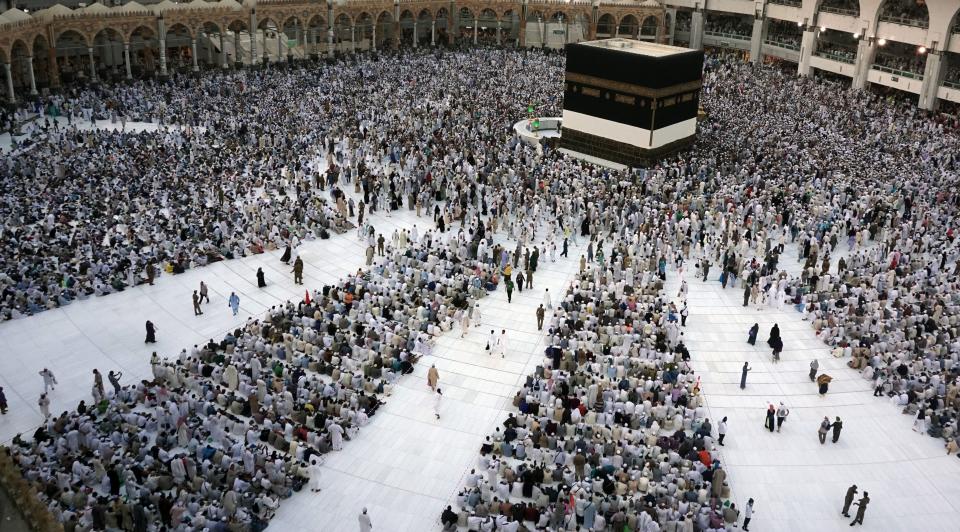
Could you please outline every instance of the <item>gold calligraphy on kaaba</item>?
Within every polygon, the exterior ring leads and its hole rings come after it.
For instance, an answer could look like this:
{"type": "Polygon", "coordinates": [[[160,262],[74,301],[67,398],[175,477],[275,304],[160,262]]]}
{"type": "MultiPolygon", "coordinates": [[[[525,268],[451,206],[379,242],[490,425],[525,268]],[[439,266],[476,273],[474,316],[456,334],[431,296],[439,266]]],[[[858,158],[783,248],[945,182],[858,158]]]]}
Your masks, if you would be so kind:
{"type": "Polygon", "coordinates": [[[622,93],[651,98],[656,98],[699,90],[702,86],[701,80],[696,80],[658,89],[654,89],[637,85],[571,72],[567,72],[565,75],[567,83],[572,82],[610,90],[617,92],[622,93]]]}

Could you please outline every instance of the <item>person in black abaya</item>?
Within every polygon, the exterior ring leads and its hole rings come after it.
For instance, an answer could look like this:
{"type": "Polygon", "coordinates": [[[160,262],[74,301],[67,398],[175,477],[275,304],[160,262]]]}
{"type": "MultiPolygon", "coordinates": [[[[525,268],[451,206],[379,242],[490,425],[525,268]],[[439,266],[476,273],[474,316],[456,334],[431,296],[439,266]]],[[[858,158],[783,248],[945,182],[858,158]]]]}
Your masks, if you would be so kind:
{"type": "Polygon", "coordinates": [[[155,335],[156,329],[154,325],[151,321],[147,320],[145,325],[146,331],[146,336],[145,343],[156,343],[155,335]]]}
{"type": "Polygon", "coordinates": [[[281,258],[281,261],[286,264],[288,264],[291,258],[292,252],[291,246],[288,244],[286,247],[284,252],[281,258]]]}
{"type": "Polygon", "coordinates": [[[773,350],[773,358],[774,362],[778,362],[780,353],[782,351],[783,345],[778,324],[775,324],[771,329],[769,338],[767,342],[769,347],[773,350]]]}
{"type": "Polygon", "coordinates": [[[533,496],[534,478],[533,472],[529,468],[523,472],[522,477],[522,493],[523,497],[529,498],[533,496]]]}
{"type": "Polygon", "coordinates": [[[260,288],[262,288],[266,286],[265,277],[265,275],[262,269],[263,268],[258,268],[256,274],[258,286],[260,288]]]}

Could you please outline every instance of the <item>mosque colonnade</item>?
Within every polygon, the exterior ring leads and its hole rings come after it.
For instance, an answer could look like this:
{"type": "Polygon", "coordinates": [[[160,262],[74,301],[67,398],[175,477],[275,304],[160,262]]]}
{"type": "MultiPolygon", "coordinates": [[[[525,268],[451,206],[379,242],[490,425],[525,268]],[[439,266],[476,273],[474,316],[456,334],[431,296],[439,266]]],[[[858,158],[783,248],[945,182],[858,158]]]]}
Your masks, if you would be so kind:
{"type": "Polygon", "coordinates": [[[473,43],[560,47],[565,43],[603,36],[597,22],[615,20],[613,35],[665,42],[664,7],[653,1],[638,3],[571,1],[431,1],[372,1],[310,2],[299,0],[194,1],[177,5],[167,0],[146,6],[133,1],[113,8],[97,3],[74,10],[58,4],[30,15],[15,8],[0,14],[0,62],[3,66],[5,99],[13,103],[74,82],[91,83],[106,77],[113,79],[169,75],[174,70],[186,72],[209,68],[263,65],[298,58],[329,56],[356,51],[473,43]]]}

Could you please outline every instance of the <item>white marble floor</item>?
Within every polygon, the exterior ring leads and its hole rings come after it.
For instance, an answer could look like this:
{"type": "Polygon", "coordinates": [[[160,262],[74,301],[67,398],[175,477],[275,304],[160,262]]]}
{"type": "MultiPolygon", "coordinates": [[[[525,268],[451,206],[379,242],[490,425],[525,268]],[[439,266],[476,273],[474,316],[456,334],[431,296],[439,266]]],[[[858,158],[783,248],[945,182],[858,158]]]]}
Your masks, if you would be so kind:
{"type": "MultiPolygon", "coordinates": [[[[848,529],[850,520],[839,515],[847,487],[854,483],[871,498],[862,529],[898,531],[957,531],[960,527],[960,459],[946,456],[942,441],[911,431],[913,417],[901,415],[899,408],[873,395],[872,384],[846,365],[847,359],[834,359],[801,314],[788,305],[783,309],[742,307],[742,286],[722,289],[715,272],[706,283],[687,274],[689,315],[684,337],[701,380],[711,421],[728,417],[728,434],[721,452],[731,485],[734,501],[739,507],[752,497],[756,502],[751,531],[824,531],[848,529]],[[771,433],[763,427],[766,405],[783,401],[791,411],[780,433],[771,433]],[[824,416],[844,420],[839,442],[820,444],[815,431],[824,416]],[[828,393],[822,397],[807,376],[811,359],[819,358],[820,370],[834,377],[828,393]],[[778,322],[785,347],[779,363],[774,364],[765,342],[773,324],[778,322]],[[755,322],[761,325],[756,347],[747,344],[747,331],[755,322]],[[738,388],[743,361],[750,364],[746,390],[738,388]]],[[[667,294],[676,297],[680,279],[674,271],[668,279],[667,294]]]]}
{"type": "MultiPolygon", "coordinates": [[[[690,281],[690,315],[685,333],[713,420],[729,417],[729,434],[722,455],[738,506],[753,496],[756,510],[752,531],[824,531],[846,529],[849,521],[839,515],[844,491],[851,482],[870,492],[872,500],[863,529],[881,531],[957,531],[960,527],[960,460],[945,455],[941,441],[910,431],[911,419],[890,404],[872,396],[871,386],[841,360],[831,358],[808,324],[791,308],[758,310],[740,307],[741,289],[722,290],[718,282],[690,281]],[[762,427],[766,404],[784,401],[792,411],[782,433],[771,434],[762,427]],[[814,431],[824,415],[845,420],[840,443],[820,445],[814,431]],[[822,370],[836,377],[827,396],[821,398],[806,376],[810,359],[819,357],[822,370]],[[774,321],[779,323],[785,345],[781,363],[773,365],[763,342],[774,321]],[[747,329],[756,321],[762,328],[756,349],[745,343],[747,329]],[[740,367],[745,360],[753,367],[746,390],[739,390],[740,367]]],[[[355,530],[359,509],[368,507],[377,530],[422,531],[439,529],[439,513],[453,498],[476,459],[481,440],[512,411],[511,397],[542,358],[543,334],[535,328],[534,311],[548,287],[555,302],[573,274],[581,250],[571,246],[569,259],[541,259],[533,291],[515,292],[511,305],[502,290],[480,301],[484,321],[461,340],[459,328],[440,338],[434,349],[400,385],[359,437],[328,457],[320,494],[301,492],[283,503],[271,528],[328,531],[355,530]],[[445,396],[440,420],[435,420],[424,376],[431,363],[437,366],[445,396]],[[484,349],[490,329],[507,329],[510,346],[506,358],[491,357],[484,349]]],[[[44,367],[52,369],[61,383],[51,395],[53,413],[72,407],[90,395],[92,368],[124,371],[124,383],[148,376],[151,351],[172,357],[182,348],[216,337],[275,304],[304,295],[276,252],[160,277],[154,287],[144,286],[0,325],[0,380],[10,403],[10,413],[0,417],[0,443],[20,432],[31,432],[41,420],[36,401],[44,386],[37,373],[44,367]],[[212,300],[201,317],[193,317],[190,295],[202,279],[209,283],[212,300]],[[158,344],[143,345],[143,324],[148,318],[158,325],[158,344]],[[241,314],[233,318],[225,302],[231,290],[241,297],[241,314]],[[258,290],[253,276],[258,266],[264,268],[269,286],[258,290]]],[[[351,233],[304,244],[299,250],[304,259],[306,286],[313,288],[331,282],[363,265],[363,247],[351,233]]],[[[432,225],[405,210],[388,218],[379,213],[372,217],[378,231],[388,235],[396,228],[432,225]]],[[[671,271],[666,293],[676,295],[678,275],[671,271]]]]}
{"type": "MultiPolygon", "coordinates": [[[[571,260],[559,259],[553,264],[543,254],[534,279],[534,288],[515,293],[509,305],[503,289],[480,300],[483,325],[472,327],[463,339],[459,327],[439,338],[431,356],[423,357],[414,374],[403,379],[399,387],[364,430],[340,452],[329,455],[326,461],[322,492],[313,503],[281,505],[276,521],[292,524],[296,529],[307,530],[322,522],[321,530],[350,530],[363,506],[368,508],[375,526],[379,523],[392,531],[422,531],[438,529],[440,512],[453,501],[464,477],[476,463],[481,442],[513,411],[512,398],[524,380],[542,361],[544,349],[543,332],[536,329],[535,309],[543,301],[546,288],[553,294],[565,290],[573,276],[578,248],[570,247],[571,260]],[[434,418],[432,394],[426,384],[426,372],[435,363],[440,375],[439,387],[445,392],[440,420],[434,418]],[[505,357],[492,355],[485,349],[490,330],[507,330],[508,350],[505,357]]],[[[305,498],[302,494],[292,501],[305,498]]]]}

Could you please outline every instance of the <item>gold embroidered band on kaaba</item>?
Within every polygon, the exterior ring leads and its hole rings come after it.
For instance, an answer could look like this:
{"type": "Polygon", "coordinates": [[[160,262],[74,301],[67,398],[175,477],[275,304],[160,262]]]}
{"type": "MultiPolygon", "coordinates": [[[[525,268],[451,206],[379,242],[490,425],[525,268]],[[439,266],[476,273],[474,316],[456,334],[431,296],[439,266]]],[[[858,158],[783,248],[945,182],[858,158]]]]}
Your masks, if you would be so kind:
{"type": "Polygon", "coordinates": [[[702,86],[702,80],[696,80],[658,89],[652,89],[647,87],[571,72],[566,72],[564,81],[584,84],[606,89],[622,93],[627,94],[650,98],[657,98],[676,95],[677,94],[700,89],[702,86]]]}

